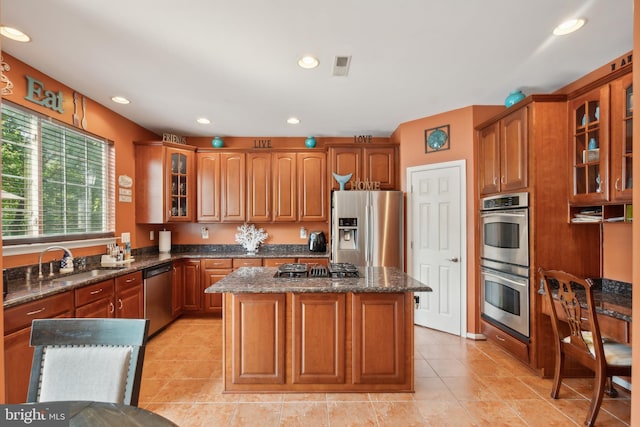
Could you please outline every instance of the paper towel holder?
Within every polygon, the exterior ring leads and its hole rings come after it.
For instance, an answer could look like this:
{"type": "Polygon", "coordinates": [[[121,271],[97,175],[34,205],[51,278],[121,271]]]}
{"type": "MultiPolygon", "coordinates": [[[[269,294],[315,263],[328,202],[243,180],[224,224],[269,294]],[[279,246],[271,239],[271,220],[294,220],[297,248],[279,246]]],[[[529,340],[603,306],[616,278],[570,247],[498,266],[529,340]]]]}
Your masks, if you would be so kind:
{"type": "Polygon", "coordinates": [[[171,250],[171,232],[166,230],[164,230],[159,232],[159,252],[162,253],[169,253],[171,250]]]}

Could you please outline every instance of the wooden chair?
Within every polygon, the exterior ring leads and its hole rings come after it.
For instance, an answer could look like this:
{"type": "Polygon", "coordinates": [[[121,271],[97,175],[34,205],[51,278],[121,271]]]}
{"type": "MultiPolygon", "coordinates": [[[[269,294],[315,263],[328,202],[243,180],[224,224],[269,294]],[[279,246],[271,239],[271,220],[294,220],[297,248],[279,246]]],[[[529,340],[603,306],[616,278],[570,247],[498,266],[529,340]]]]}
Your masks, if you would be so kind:
{"type": "MultiPolygon", "coordinates": [[[[540,269],[539,273],[544,280],[544,288],[550,307],[552,324],[555,340],[556,358],[553,387],[551,393],[553,400],[558,397],[563,375],[565,356],[569,356],[595,373],[594,390],[585,425],[593,426],[599,411],[605,390],[605,383],[613,376],[631,376],[631,347],[602,337],[597,318],[592,290],[593,282],[589,279],[582,279],[562,271],[540,269]],[[559,314],[556,304],[563,308],[559,314]],[[554,299],[553,292],[558,293],[554,299]]],[[[612,390],[614,385],[609,381],[612,390]]]]}
{"type": "Polygon", "coordinates": [[[150,321],[144,319],[76,318],[35,319],[32,323],[31,346],[35,347],[28,393],[27,402],[62,401],[95,401],[121,403],[137,406],[139,395],[144,355],[150,321]]]}

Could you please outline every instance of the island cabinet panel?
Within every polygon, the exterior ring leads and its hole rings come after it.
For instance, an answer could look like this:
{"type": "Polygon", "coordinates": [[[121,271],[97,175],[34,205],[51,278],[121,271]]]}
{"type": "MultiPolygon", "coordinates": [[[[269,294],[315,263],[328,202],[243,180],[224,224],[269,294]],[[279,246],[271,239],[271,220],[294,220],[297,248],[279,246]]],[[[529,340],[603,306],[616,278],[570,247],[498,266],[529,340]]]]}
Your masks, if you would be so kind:
{"type": "Polygon", "coordinates": [[[314,384],[343,384],[345,379],[345,294],[293,294],[292,301],[293,318],[292,345],[293,354],[292,363],[293,383],[314,384]]]}
{"type": "Polygon", "coordinates": [[[200,311],[202,306],[201,278],[200,277],[200,260],[186,260],[183,265],[183,280],[184,278],[183,287],[183,311],[200,311]]]}
{"type": "Polygon", "coordinates": [[[406,351],[404,344],[405,340],[405,294],[353,294],[353,323],[352,327],[353,341],[353,380],[354,384],[369,383],[405,383],[406,351]]]}
{"type": "Polygon", "coordinates": [[[201,291],[203,296],[203,311],[207,313],[222,313],[222,295],[210,293],[206,294],[204,293],[204,289],[214,284],[233,271],[232,268],[232,259],[201,259],[202,275],[202,287],[201,291]]]}
{"type": "Polygon", "coordinates": [[[231,320],[233,324],[233,332],[231,346],[231,382],[235,384],[284,384],[285,380],[285,294],[232,294],[231,320]]]}

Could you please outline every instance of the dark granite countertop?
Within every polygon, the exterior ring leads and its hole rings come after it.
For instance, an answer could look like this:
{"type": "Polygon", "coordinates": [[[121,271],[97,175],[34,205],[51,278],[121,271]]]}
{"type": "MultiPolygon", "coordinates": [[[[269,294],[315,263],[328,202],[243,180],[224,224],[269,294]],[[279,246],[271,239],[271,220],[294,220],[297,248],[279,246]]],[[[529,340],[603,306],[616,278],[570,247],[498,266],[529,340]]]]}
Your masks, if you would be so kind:
{"type": "Polygon", "coordinates": [[[430,287],[414,279],[399,269],[387,267],[358,267],[360,274],[360,278],[318,278],[314,277],[296,278],[286,278],[276,277],[277,267],[243,267],[228,275],[206,289],[204,293],[278,293],[287,292],[310,293],[343,293],[352,292],[361,293],[428,292],[433,291],[430,287]]]}
{"type": "Polygon", "coordinates": [[[99,282],[179,259],[230,258],[329,258],[329,253],[310,252],[306,249],[306,245],[279,245],[267,246],[254,255],[248,255],[240,245],[191,245],[172,248],[172,253],[140,253],[134,254],[134,261],[121,267],[101,267],[100,264],[88,265],[85,271],[100,270],[96,276],[73,279],[73,275],[84,272],[79,269],[68,275],[56,275],[51,278],[46,277],[42,280],[37,280],[37,275],[32,273],[30,281],[25,280],[24,273],[18,277],[11,277],[7,284],[8,292],[4,299],[3,308],[7,308],[99,282]]]}

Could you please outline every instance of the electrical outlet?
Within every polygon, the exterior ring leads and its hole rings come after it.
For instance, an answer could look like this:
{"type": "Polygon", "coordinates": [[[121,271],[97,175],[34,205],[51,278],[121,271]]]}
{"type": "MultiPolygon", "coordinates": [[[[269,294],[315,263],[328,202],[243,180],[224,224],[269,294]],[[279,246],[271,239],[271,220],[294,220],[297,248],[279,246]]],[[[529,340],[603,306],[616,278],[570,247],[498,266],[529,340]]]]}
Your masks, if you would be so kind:
{"type": "Polygon", "coordinates": [[[154,235],[154,231],[152,229],[149,233],[149,238],[152,242],[153,241],[155,237],[154,235]]]}
{"type": "Polygon", "coordinates": [[[307,230],[303,227],[301,227],[300,230],[300,238],[303,239],[307,238],[307,230]]]}
{"type": "Polygon", "coordinates": [[[121,233],[121,243],[130,243],[130,233],[128,232],[125,232],[121,233]]]}
{"type": "Polygon", "coordinates": [[[209,238],[209,234],[208,229],[207,227],[202,227],[201,230],[201,235],[203,239],[207,239],[209,238]]]}

